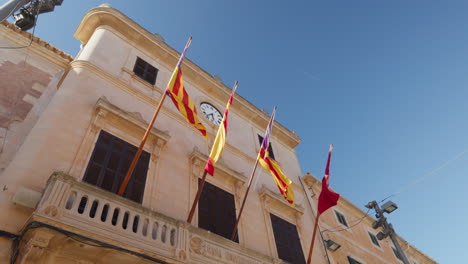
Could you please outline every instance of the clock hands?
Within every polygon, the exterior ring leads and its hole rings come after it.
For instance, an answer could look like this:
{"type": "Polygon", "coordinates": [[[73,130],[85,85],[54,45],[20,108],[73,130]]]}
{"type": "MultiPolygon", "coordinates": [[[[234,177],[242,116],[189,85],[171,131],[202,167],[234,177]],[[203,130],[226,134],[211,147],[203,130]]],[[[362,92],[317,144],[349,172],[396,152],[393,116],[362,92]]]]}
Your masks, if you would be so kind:
{"type": "Polygon", "coordinates": [[[213,113],[211,113],[206,116],[208,120],[209,119],[210,121],[214,121],[214,117],[213,113]],[[211,115],[211,119],[210,117],[211,115]]]}
{"type": "Polygon", "coordinates": [[[216,125],[220,125],[222,120],[222,115],[215,107],[208,103],[204,102],[200,104],[200,108],[205,117],[212,123],[216,125]]]}

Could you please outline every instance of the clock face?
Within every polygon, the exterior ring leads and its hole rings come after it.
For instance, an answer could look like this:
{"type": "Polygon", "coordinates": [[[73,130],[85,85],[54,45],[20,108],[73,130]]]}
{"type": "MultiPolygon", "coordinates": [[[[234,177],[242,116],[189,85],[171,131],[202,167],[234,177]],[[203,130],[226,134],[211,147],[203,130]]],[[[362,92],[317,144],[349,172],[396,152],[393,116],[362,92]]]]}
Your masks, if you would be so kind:
{"type": "Polygon", "coordinates": [[[221,124],[223,116],[220,111],[215,108],[214,106],[209,103],[205,102],[203,102],[200,104],[200,108],[205,117],[212,123],[219,126],[221,124]]]}

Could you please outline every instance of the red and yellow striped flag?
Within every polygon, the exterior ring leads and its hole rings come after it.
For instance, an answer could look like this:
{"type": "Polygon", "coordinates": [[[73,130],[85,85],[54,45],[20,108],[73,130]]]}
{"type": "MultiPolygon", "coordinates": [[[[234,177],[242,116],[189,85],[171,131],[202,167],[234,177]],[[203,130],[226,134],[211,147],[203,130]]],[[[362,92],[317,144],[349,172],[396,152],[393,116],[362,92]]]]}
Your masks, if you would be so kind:
{"type": "Polygon", "coordinates": [[[278,163],[274,160],[269,157],[268,147],[269,145],[269,137],[271,132],[276,110],[276,106],[273,111],[272,116],[268,125],[261,146],[260,151],[258,155],[259,162],[264,169],[270,172],[280,192],[283,196],[291,205],[295,206],[294,199],[294,195],[293,190],[291,186],[292,182],[282,171],[278,163]]]}
{"type": "Polygon", "coordinates": [[[278,163],[269,157],[268,150],[260,149],[259,161],[264,169],[270,172],[280,192],[287,201],[289,203],[294,206],[295,205],[294,200],[294,193],[291,187],[292,182],[282,171],[278,163]]]}
{"type": "Polygon", "coordinates": [[[193,125],[196,129],[200,131],[204,138],[207,139],[207,132],[205,127],[200,121],[198,117],[197,112],[195,105],[189,96],[184,88],[184,84],[183,80],[182,75],[181,65],[191,41],[191,37],[183,51],[179,60],[174,70],[170,80],[166,89],[166,92],[172,100],[174,104],[179,111],[185,118],[187,122],[193,125]]]}
{"type": "Polygon", "coordinates": [[[205,171],[212,176],[214,175],[214,165],[219,158],[223,150],[225,145],[227,132],[228,128],[228,114],[230,106],[231,106],[238,82],[236,82],[233,88],[226,107],[221,124],[219,128],[212,147],[210,154],[205,167],[205,171]]]}

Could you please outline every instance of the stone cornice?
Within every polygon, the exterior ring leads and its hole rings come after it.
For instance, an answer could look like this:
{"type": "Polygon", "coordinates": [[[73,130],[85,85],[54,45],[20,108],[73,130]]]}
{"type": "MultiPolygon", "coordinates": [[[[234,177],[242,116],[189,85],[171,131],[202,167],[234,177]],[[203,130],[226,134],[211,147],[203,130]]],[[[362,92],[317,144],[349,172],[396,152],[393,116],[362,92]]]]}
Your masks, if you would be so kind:
{"type": "MultiPolygon", "coordinates": [[[[218,161],[215,166],[216,166],[216,170],[220,171],[225,175],[230,177],[234,180],[243,184],[247,181],[247,177],[241,173],[231,168],[227,165],[222,162],[223,161],[218,161]]],[[[204,166],[208,158],[208,156],[202,153],[197,149],[195,148],[191,154],[190,157],[192,163],[198,162],[202,165],[204,166]]]]}
{"type": "MultiPolygon", "coordinates": [[[[10,39],[10,41],[14,42],[20,46],[25,44],[29,44],[31,37],[31,33],[23,31],[18,27],[12,24],[5,20],[0,23],[1,27],[5,29],[5,33],[9,33],[13,34],[17,36],[21,36],[21,40],[19,41],[18,37],[13,38],[15,39],[10,39]]],[[[47,42],[37,37],[33,36],[32,39],[32,43],[31,47],[35,47],[34,43],[35,44],[50,51],[58,57],[54,59],[60,58],[62,62],[61,64],[64,64],[63,67],[71,61],[73,60],[73,57],[54,46],[47,42]]],[[[59,63],[55,60],[50,58],[50,54],[45,55],[47,56],[42,56],[51,61],[55,64],[59,63]]]]}
{"type": "MultiPolygon", "coordinates": [[[[140,113],[134,112],[129,112],[122,109],[108,101],[106,97],[102,97],[96,102],[95,109],[97,112],[102,111],[111,113],[119,119],[125,120],[126,122],[130,122],[139,127],[142,131],[147,130],[148,124],[143,118],[140,113]]],[[[160,141],[160,147],[164,146],[169,140],[171,138],[168,132],[160,130],[154,127],[152,127],[150,131],[150,135],[156,138],[160,141]]]]}
{"type": "MultiPolygon", "coordinates": [[[[98,7],[89,11],[85,16],[75,32],[74,36],[83,43],[86,44],[97,29],[103,27],[111,27],[132,42],[138,45],[140,49],[163,62],[167,65],[175,65],[179,57],[179,53],[174,49],[127,17],[115,9],[107,7],[98,7]]],[[[218,80],[188,59],[184,60],[184,76],[187,81],[196,85],[198,89],[203,89],[203,91],[221,102],[227,101],[231,90],[218,80]]],[[[259,109],[239,95],[236,95],[236,102],[230,108],[245,119],[253,123],[258,129],[263,130],[269,119],[268,114],[259,109]]],[[[297,146],[300,142],[299,137],[276,121],[273,130],[273,136],[288,147],[293,148],[297,146]]]]}
{"type": "Polygon", "coordinates": [[[288,210],[295,213],[296,214],[303,215],[304,213],[304,209],[301,205],[297,204],[294,206],[291,205],[287,202],[285,200],[281,195],[275,193],[270,190],[265,186],[262,186],[261,190],[259,191],[259,195],[262,199],[262,200],[270,202],[274,202],[279,205],[285,210],[288,210]]]}

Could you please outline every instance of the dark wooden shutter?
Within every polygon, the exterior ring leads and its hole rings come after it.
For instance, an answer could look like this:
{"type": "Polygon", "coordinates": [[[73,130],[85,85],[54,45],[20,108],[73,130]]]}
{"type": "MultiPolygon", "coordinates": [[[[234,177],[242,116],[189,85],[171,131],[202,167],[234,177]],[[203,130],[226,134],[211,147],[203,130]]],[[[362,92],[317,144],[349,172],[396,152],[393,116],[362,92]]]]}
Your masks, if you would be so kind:
{"type": "MultiPolygon", "coordinates": [[[[274,160],[275,160],[275,157],[271,143],[270,141],[268,147],[269,157],[274,160]]],[[[264,138],[262,137],[264,136],[258,135],[258,137],[260,145],[260,147],[262,143],[264,138]]]]}
{"type": "Polygon", "coordinates": [[[138,57],[137,58],[133,70],[135,74],[144,80],[153,85],[155,84],[156,79],[158,71],[155,67],[150,64],[142,59],[138,57]]]}
{"type": "MultiPolygon", "coordinates": [[[[198,206],[198,225],[199,227],[212,232],[228,239],[231,238],[233,228],[235,224],[236,218],[234,195],[231,194],[207,182],[205,182],[198,206]]],[[[238,237],[236,237],[236,242],[238,242],[238,237]]]]}
{"type": "Polygon", "coordinates": [[[270,214],[276,245],[279,258],[294,264],[306,264],[305,260],[296,226],[272,214],[270,214]]]}
{"type": "MultiPolygon", "coordinates": [[[[87,167],[83,180],[88,183],[95,185],[110,192],[117,193],[118,189],[126,174],[132,160],[138,148],[104,131],[101,131],[87,167]]],[[[143,196],[146,180],[150,157],[148,152],[143,151],[141,155],[123,196],[141,204],[143,196]]]]}

